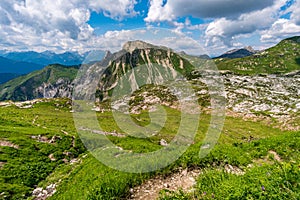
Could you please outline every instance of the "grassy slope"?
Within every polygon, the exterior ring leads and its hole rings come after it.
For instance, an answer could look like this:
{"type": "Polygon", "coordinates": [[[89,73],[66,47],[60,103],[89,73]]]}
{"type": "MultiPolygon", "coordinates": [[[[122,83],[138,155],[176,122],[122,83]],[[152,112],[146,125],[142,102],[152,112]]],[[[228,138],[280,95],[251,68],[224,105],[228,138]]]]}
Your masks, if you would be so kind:
{"type": "MultiPolygon", "coordinates": [[[[254,159],[266,156],[269,150],[276,150],[281,155],[286,158],[286,161],[295,160],[300,155],[295,152],[295,142],[299,135],[298,133],[284,132],[267,126],[257,122],[246,122],[240,119],[227,117],[224,130],[217,147],[209,156],[201,160],[198,157],[199,148],[209,121],[209,116],[203,115],[196,139],[196,143],[175,163],[165,169],[155,173],[145,174],[128,174],[113,170],[106,167],[90,156],[83,160],[82,165],[78,166],[61,185],[58,192],[51,199],[74,199],[75,197],[79,199],[118,199],[128,197],[130,188],[141,183],[144,180],[157,174],[166,174],[170,173],[180,166],[183,167],[210,167],[214,164],[222,166],[227,163],[238,166],[244,167],[251,163],[254,159]],[[249,136],[255,137],[255,141],[248,143],[249,136]],[[282,134],[286,134],[284,142],[280,143],[283,139],[282,134]],[[285,150],[286,148],[292,149],[292,153],[285,150]],[[270,138],[265,140],[258,140],[261,138],[270,138]]],[[[176,130],[172,133],[163,129],[161,134],[155,138],[148,140],[143,140],[131,138],[120,139],[111,137],[111,140],[125,149],[130,149],[137,152],[142,152],[152,150],[159,148],[158,144],[159,138],[171,139],[170,135],[174,135],[176,130]]],[[[179,122],[178,119],[178,112],[173,110],[167,110],[172,120],[168,123],[170,127],[177,127],[179,122]]],[[[100,114],[101,121],[104,120],[103,124],[109,124],[110,118],[110,113],[100,114]]],[[[146,116],[146,115],[139,116],[141,121],[147,121],[146,116]]],[[[113,130],[110,126],[109,130],[113,130]]],[[[296,175],[299,177],[299,173],[296,175]]]]}
{"type": "MultiPolygon", "coordinates": [[[[145,179],[156,174],[166,174],[170,173],[180,166],[183,167],[197,167],[208,168],[213,165],[221,166],[227,163],[244,168],[253,161],[253,159],[261,158],[267,155],[269,150],[275,150],[288,162],[292,160],[296,162],[299,154],[296,150],[299,133],[285,132],[254,122],[245,122],[240,119],[232,118],[227,118],[224,130],[217,147],[209,156],[201,160],[198,157],[200,141],[203,136],[207,126],[208,120],[208,116],[204,116],[202,120],[196,140],[196,144],[191,147],[177,162],[159,172],[148,174],[127,174],[110,169],[99,163],[92,156],[83,161],[83,165],[74,170],[67,179],[61,186],[58,192],[51,199],[72,199],[76,197],[79,199],[118,199],[128,197],[130,188],[141,183],[145,179]],[[250,143],[246,142],[250,135],[256,139],[250,143]],[[260,141],[259,138],[268,138],[260,141]]],[[[118,139],[114,140],[119,146],[126,148],[131,142],[131,149],[135,151],[141,151],[141,147],[151,147],[147,141],[130,138],[122,140],[118,139]]],[[[296,171],[296,176],[293,180],[300,177],[299,171],[296,171]]],[[[256,174],[258,179],[264,174],[256,174]]],[[[299,188],[295,188],[295,192],[299,192],[299,188]]],[[[168,111],[172,114],[177,113],[173,111],[168,111]]],[[[252,182],[248,188],[253,187],[252,182]]],[[[176,121],[172,121],[176,125],[176,121]]],[[[297,164],[292,165],[297,167],[297,164]]]]}
{"type": "Polygon", "coordinates": [[[183,199],[243,199],[287,199],[285,200],[293,199],[295,200],[300,198],[300,188],[299,177],[300,179],[299,159],[300,133],[288,133],[254,141],[250,143],[244,144],[225,145],[221,150],[218,146],[211,155],[215,157],[219,160],[218,155],[224,158],[226,163],[233,164],[233,166],[238,166],[244,170],[245,174],[241,175],[227,173],[224,169],[210,166],[204,169],[202,174],[198,178],[196,188],[194,192],[188,194],[181,191],[176,192],[162,191],[160,200],[183,199]],[[281,156],[281,162],[276,161],[273,155],[267,152],[271,150],[276,152],[281,156]],[[250,168],[248,164],[252,159],[254,162],[250,168]]]}
{"type": "Polygon", "coordinates": [[[29,97],[34,98],[33,91],[44,83],[49,83],[53,84],[60,78],[72,81],[75,77],[77,73],[77,67],[67,67],[60,65],[50,65],[41,70],[33,72],[29,74],[19,77],[8,82],[4,84],[0,85],[0,100],[26,100],[25,93],[29,97]],[[24,87],[27,92],[24,92],[24,87]]]}
{"type": "MultiPolygon", "coordinates": [[[[76,144],[80,145],[74,149],[71,145],[72,141],[71,136],[76,135],[72,120],[72,116],[67,107],[67,102],[57,102],[37,103],[32,109],[22,109],[14,107],[0,108],[1,115],[1,140],[7,140],[19,145],[19,149],[8,147],[1,147],[0,161],[6,163],[1,170],[1,186],[0,191],[12,199],[22,199],[22,195],[28,195],[35,185],[44,186],[61,181],[57,193],[50,199],[118,199],[128,197],[130,188],[157,174],[166,174],[170,173],[180,166],[185,167],[195,167],[208,168],[213,165],[221,166],[227,163],[244,168],[255,159],[265,157],[269,150],[274,150],[287,162],[292,166],[298,166],[299,148],[299,132],[283,132],[257,122],[246,122],[240,119],[227,117],[223,132],[216,148],[208,157],[200,160],[198,156],[200,145],[209,124],[209,116],[203,114],[195,142],[180,159],[170,166],[158,172],[146,174],[133,174],[123,173],[106,167],[88,153],[86,157],[78,154],[83,153],[79,140],[76,144]],[[40,143],[29,137],[33,135],[44,135],[50,138],[54,135],[64,138],[56,145],[40,143]],[[79,155],[83,163],[72,165],[62,163],[63,158],[71,159],[62,154],[66,151],[72,151],[75,157],[79,155]],[[54,153],[58,160],[51,162],[48,157],[49,153],[54,153]],[[61,130],[67,131],[69,136],[64,135],[61,130]],[[247,142],[250,136],[256,140],[247,142]],[[37,122],[32,124],[35,117],[37,122]],[[268,138],[263,140],[260,138],[268,138]]],[[[162,129],[159,135],[146,140],[131,138],[132,137],[120,138],[110,137],[111,141],[125,149],[130,149],[137,152],[147,152],[160,148],[158,141],[162,138],[170,141],[176,132],[179,122],[178,111],[168,109],[168,121],[166,125],[166,129],[162,129]]],[[[111,117],[111,113],[99,114],[100,123],[106,131],[118,130],[111,117]]],[[[142,124],[147,124],[148,120],[147,112],[137,116],[142,124]]],[[[298,187],[290,188],[294,192],[299,192],[298,187]]],[[[299,171],[295,171],[295,178],[299,178],[299,171]]],[[[261,179],[263,175],[256,173],[257,179],[261,179]]],[[[253,188],[253,182],[246,187],[253,188]]],[[[199,185],[199,192],[204,190],[199,185]]],[[[226,196],[226,192],[221,195],[226,196]]]]}
{"type": "Polygon", "coordinates": [[[4,108],[0,107],[0,141],[9,141],[19,146],[18,149],[4,146],[0,148],[0,162],[4,163],[0,172],[0,188],[1,194],[0,198],[9,199],[21,199],[31,195],[31,192],[35,185],[46,178],[55,168],[63,163],[62,158],[71,159],[84,151],[84,149],[79,140],[75,139],[75,146],[72,145],[73,138],[72,137],[75,133],[69,113],[66,108],[67,100],[36,104],[32,109],[21,109],[14,106],[4,108]],[[31,137],[40,135],[46,137],[50,140],[54,136],[62,137],[53,144],[39,142],[31,137]],[[52,153],[57,160],[52,162],[48,157],[52,153]],[[72,157],[62,154],[67,151],[73,153],[72,157]],[[70,135],[65,135],[61,130],[67,131],[70,135]]]}
{"type": "Polygon", "coordinates": [[[264,51],[244,58],[230,59],[216,59],[215,61],[217,65],[220,70],[229,70],[239,74],[274,74],[286,73],[297,70],[300,70],[300,36],[295,37],[283,40],[279,44],[264,51]]]}

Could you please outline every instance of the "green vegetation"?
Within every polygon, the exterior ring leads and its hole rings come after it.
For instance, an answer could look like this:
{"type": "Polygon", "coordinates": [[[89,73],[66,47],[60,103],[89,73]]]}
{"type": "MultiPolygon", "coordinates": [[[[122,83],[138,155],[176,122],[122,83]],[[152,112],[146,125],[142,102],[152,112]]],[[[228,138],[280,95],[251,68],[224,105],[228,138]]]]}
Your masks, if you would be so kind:
{"type": "Polygon", "coordinates": [[[299,133],[288,133],[288,134],[276,136],[251,142],[250,143],[227,145],[221,145],[214,150],[211,155],[216,158],[220,155],[224,157],[222,163],[218,163],[215,167],[211,166],[204,169],[197,181],[196,191],[192,193],[188,194],[181,192],[163,192],[160,199],[248,199],[299,199],[300,195],[300,185],[298,181],[300,177],[299,162],[299,149],[296,148],[300,146],[299,133]],[[244,172],[244,174],[232,174],[225,171],[221,166],[225,164],[230,164],[234,166],[239,166],[244,172]],[[267,155],[269,150],[275,150],[280,155],[281,161],[275,160],[272,154],[267,155]],[[268,155],[269,159],[265,159],[268,155]],[[248,165],[253,162],[255,164],[248,165]],[[218,148],[223,147],[222,150],[218,148]]]}
{"type": "MultiPolygon", "coordinates": [[[[76,75],[78,70],[78,66],[73,66],[69,67],[60,65],[50,65],[41,70],[33,72],[29,74],[19,77],[8,82],[4,84],[0,85],[0,101],[7,100],[21,101],[28,100],[43,97],[42,95],[37,93],[36,89],[40,87],[44,84],[50,84],[55,85],[59,79],[63,79],[67,83],[71,83],[76,75]]],[[[64,86],[67,87],[67,84],[64,86]]]]}
{"type": "MultiPolygon", "coordinates": [[[[248,165],[254,163],[256,159],[261,159],[267,156],[269,150],[275,150],[285,162],[290,162],[293,169],[297,169],[299,153],[296,148],[299,146],[299,133],[289,132],[283,132],[256,122],[244,122],[243,120],[234,118],[227,118],[224,131],[219,141],[219,143],[210,155],[203,159],[199,159],[198,154],[203,137],[209,120],[209,116],[203,116],[195,142],[184,155],[172,165],[158,172],[146,174],[129,174],[109,169],[91,157],[83,161],[82,166],[70,174],[69,178],[61,186],[58,192],[51,199],[71,199],[77,197],[80,199],[117,199],[128,198],[130,194],[129,190],[150,177],[160,174],[170,174],[175,171],[178,167],[199,168],[218,171],[216,167],[221,167],[227,164],[239,167],[246,170],[248,165]]],[[[125,149],[130,149],[136,152],[142,152],[153,151],[159,147],[156,137],[163,138],[170,140],[170,136],[174,134],[166,135],[168,129],[163,131],[157,136],[144,140],[129,137],[123,138],[110,137],[111,141],[125,149]]],[[[174,116],[170,123],[170,127],[174,126],[178,126],[178,112],[172,110],[168,110],[169,117],[174,116]]],[[[291,181],[287,184],[295,184],[299,177],[299,171],[295,170],[291,180],[287,179],[278,172],[277,176],[282,177],[282,181],[291,181]]],[[[249,182],[248,187],[250,188],[257,187],[256,182],[249,182]]],[[[289,187],[295,193],[299,192],[299,188],[289,187]]],[[[143,112],[139,117],[143,119],[147,116],[143,112]]],[[[275,183],[270,183],[275,191],[277,189],[275,183]]],[[[264,174],[257,174],[258,181],[264,174]]],[[[241,176],[245,183],[248,183],[246,179],[241,176]]],[[[100,116],[107,117],[109,113],[100,116]]],[[[273,168],[272,164],[267,167],[273,168]]],[[[222,197],[226,197],[225,193],[222,197]]]]}
{"type": "Polygon", "coordinates": [[[250,56],[242,58],[232,59],[216,59],[215,61],[217,65],[220,70],[228,70],[234,72],[238,74],[245,74],[249,75],[258,74],[279,74],[291,72],[296,70],[300,70],[300,61],[299,63],[300,55],[300,36],[289,38],[282,41],[277,45],[268,49],[250,56]]]}
{"type": "MultiPolygon", "coordinates": [[[[214,149],[204,158],[200,159],[199,152],[210,123],[211,116],[205,112],[201,114],[199,125],[194,141],[180,158],[170,165],[158,171],[149,173],[127,173],[115,170],[101,163],[88,152],[82,143],[75,127],[71,111],[72,105],[69,99],[36,100],[31,106],[21,106],[17,103],[1,103],[0,110],[0,199],[33,199],[32,192],[37,187],[45,188],[52,184],[57,184],[56,191],[49,199],[57,200],[76,199],[127,199],[131,196],[130,189],[143,183],[147,180],[158,175],[167,176],[181,169],[200,169],[203,173],[198,177],[194,192],[189,193],[181,190],[173,192],[166,190],[162,191],[160,198],[164,200],[171,199],[300,199],[300,193],[300,163],[299,159],[300,131],[285,131],[272,127],[273,123],[246,121],[240,118],[227,117],[220,137],[214,149]],[[225,169],[230,165],[240,173],[230,173],[225,169]]],[[[220,69],[242,74],[279,73],[286,73],[299,69],[299,37],[295,37],[283,41],[278,45],[263,52],[246,58],[221,61],[216,60],[220,69]]],[[[152,152],[163,148],[159,141],[170,143],[177,133],[181,122],[181,113],[177,110],[167,107],[162,107],[166,110],[167,120],[163,128],[150,137],[143,139],[126,135],[115,121],[111,111],[97,112],[98,122],[102,129],[108,133],[115,133],[106,137],[113,143],[128,152],[141,153],[152,152]],[[118,138],[116,134],[124,136],[118,138]]],[[[1,99],[25,100],[37,97],[33,91],[44,83],[55,84],[60,77],[70,83],[74,78],[77,72],[77,67],[65,67],[57,65],[52,65],[44,69],[10,81],[0,86],[1,99]]],[[[140,52],[134,58],[127,54],[119,60],[113,62],[106,72],[105,83],[110,86],[125,72],[139,64],[147,64],[145,60],[146,54],[141,56],[140,52]],[[123,70],[118,61],[126,63],[123,70]]],[[[168,95],[165,87],[158,87],[151,85],[147,85],[135,93],[129,104],[133,107],[141,106],[141,102],[148,97],[143,94],[147,91],[149,96],[155,95],[170,105],[178,100],[174,95],[168,95]]],[[[184,75],[189,76],[193,67],[184,59],[175,54],[171,53],[169,58],[166,50],[156,51],[150,50],[149,55],[150,61],[154,63],[167,57],[172,65],[184,75]],[[177,68],[183,63],[186,68],[177,68]]],[[[133,121],[141,126],[149,125],[151,121],[149,112],[139,108],[140,114],[130,114],[133,121]]],[[[91,145],[102,143],[105,136],[94,133],[89,141],[91,145]]],[[[209,95],[204,93],[198,103],[204,107],[209,105],[209,95]]],[[[203,64],[207,61],[190,58],[186,56],[191,63],[198,64],[203,64]]],[[[79,119],[90,124],[88,114],[79,119]]],[[[109,101],[100,104],[100,108],[108,108],[109,101]]],[[[195,91],[200,91],[206,85],[200,85],[195,91]]],[[[80,107],[74,112],[81,112],[80,107]]],[[[258,114],[270,115],[266,112],[258,114]]]]}
{"type": "Polygon", "coordinates": [[[0,198],[9,199],[21,199],[31,195],[32,190],[39,182],[43,180],[58,166],[62,164],[66,161],[75,158],[80,154],[85,151],[85,149],[78,137],[74,138],[75,132],[72,126],[72,120],[67,108],[70,105],[68,100],[53,101],[35,104],[34,108],[26,109],[17,108],[16,106],[11,106],[4,108],[0,107],[0,142],[1,140],[0,153],[1,170],[0,173],[0,188],[1,194],[0,198]],[[69,135],[64,134],[62,130],[69,133],[69,135]],[[50,155],[52,155],[53,160],[50,159],[50,155]]]}
{"type": "MultiPolygon", "coordinates": [[[[180,192],[175,194],[167,192],[162,199],[187,199],[195,197],[200,198],[205,192],[208,199],[213,195],[219,199],[232,197],[236,199],[253,198],[275,199],[279,197],[283,199],[296,199],[299,195],[300,190],[298,182],[299,178],[299,132],[284,132],[258,122],[244,121],[242,119],[227,117],[224,129],[217,145],[211,153],[202,160],[198,157],[202,139],[205,135],[210,119],[209,115],[202,115],[194,144],[174,163],[166,168],[156,172],[141,174],[133,174],[116,171],[102,164],[85,151],[76,133],[72,120],[72,115],[69,111],[70,104],[69,100],[55,100],[34,104],[33,108],[23,109],[12,106],[0,108],[1,115],[0,122],[1,141],[8,141],[19,148],[1,146],[0,161],[2,165],[0,173],[1,189],[1,198],[8,199],[24,199],[29,196],[36,185],[45,187],[53,183],[59,184],[57,191],[51,199],[120,199],[130,197],[130,188],[140,184],[151,177],[161,174],[170,174],[180,167],[187,168],[199,168],[204,169],[204,174],[199,177],[198,183],[194,194],[187,194],[180,192]],[[279,163],[274,161],[265,163],[261,166],[256,164],[256,160],[263,160],[271,150],[277,152],[283,162],[279,163]],[[234,175],[222,171],[222,167],[228,164],[238,167],[245,171],[245,175],[234,175]],[[53,143],[41,142],[31,136],[45,136],[49,141],[54,135],[58,139],[53,143]],[[78,163],[72,165],[66,162],[75,158],[80,159],[78,163]],[[51,153],[56,161],[51,161],[49,157],[51,153]],[[260,190],[262,186],[266,187],[265,191],[260,190]],[[267,172],[271,173],[270,177],[266,176],[267,172]],[[255,165],[249,169],[249,164],[255,165]],[[67,151],[73,153],[67,155],[67,151]]],[[[141,139],[130,137],[121,138],[109,136],[111,141],[122,148],[136,152],[149,152],[162,148],[159,144],[160,139],[171,140],[176,133],[180,120],[178,111],[167,108],[168,120],[165,127],[156,135],[147,139],[141,139]]],[[[114,122],[110,112],[98,113],[100,125],[103,129],[110,132],[114,130],[120,131],[114,122]]],[[[140,115],[131,115],[141,125],[145,125],[149,122],[147,113],[143,111],[140,115]]]]}

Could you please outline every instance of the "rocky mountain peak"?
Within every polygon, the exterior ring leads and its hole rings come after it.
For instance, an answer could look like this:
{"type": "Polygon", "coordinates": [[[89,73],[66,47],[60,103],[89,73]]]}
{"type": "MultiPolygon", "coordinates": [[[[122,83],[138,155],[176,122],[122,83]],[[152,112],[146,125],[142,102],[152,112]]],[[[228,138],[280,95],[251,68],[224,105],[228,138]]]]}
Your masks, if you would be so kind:
{"type": "Polygon", "coordinates": [[[137,41],[128,41],[128,42],[124,44],[122,49],[126,51],[131,53],[132,52],[136,49],[142,49],[153,48],[157,47],[153,45],[140,40],[135,40],[137,41]]]}
{"type": "Polygon", "coordinates": [[[105,59],[111,58],[113,54],[112,54],[109,50],[105,52],[104,60],[105,59]]]}
{"type": "Polygon", "coordinates": [[[250,52],[255,53],[258,51],[256,50],[251,46],[247,46],[243,48],[250,52]]]}
{"type": "Polygon", "coordinates": [[[224,54],[216,58],[231,58],[229,59],[237,58],[241,58],[252,55],[258,52],[259,51],[254,50],[251,46],[246,46],[246,47],[239,49],[235,49],[228,51],[224,54]]]}

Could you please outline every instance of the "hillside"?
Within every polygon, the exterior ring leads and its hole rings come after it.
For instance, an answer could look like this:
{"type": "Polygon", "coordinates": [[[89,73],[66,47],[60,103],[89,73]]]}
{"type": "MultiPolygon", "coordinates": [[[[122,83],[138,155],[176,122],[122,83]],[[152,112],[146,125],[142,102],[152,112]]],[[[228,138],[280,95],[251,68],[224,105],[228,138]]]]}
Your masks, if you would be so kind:
{"type": "Polygon", "coordinates": [[[134,42],[129,42],[124,45],[122,50],[112,56],[113,59],[109,58],[108,64],[106,69],[103,74],[100,78],[99,88],[98,93],[102,99],[109,95],[116,85],[116,84],[120,79],[122,77],[129,80],[131,86],[139,85],[139,78],[141,79],[144,77],[152,79],[153,83],[159,82],[158,78],[167,80],[169,74],[168,69],[173,69],[183,76],[188,77],[191,73],[194,68],[195,67],[180,55],[165,47],[159,47],[140,41],[132,41],[134,42]],[[166,69],[158,69],[157,66],[161,66],[166,69]],[[140,77],[141,73],[143,77],[140,77]]]}
{"type": "Polygon", "coordinates": [[[38,98],[44,98],[67,97],[71,97],[71,83],[75,77],[78,70],[78,66],[72,67],[67,67],[59,65],[51,65],[41,70],[36,71],[26,75],[19,77],[8,82],[4,84],[0,85],[0,100],[8,100],[21,101],[33,99],[38,98]]]}
{"type": "Polygon", "coordinates": [[[37,70],[40,70],[46,66],[52,64],[57,64],[69,66],[76,65],[84,64],[93,63],[100,61],[105,56],[105,51],[97,50],[93,51],[88,51],[81,55],[76,52],[67,52],[59,54],[50,51],[38,52],[31,51],[23,52],[10,52],[4,51],[0,52],[0,84],[4,83],[17,77],[23,75],[30,73],[37,70]]]}
{"type": "Polygon", "coordinates": [[[241,58],[249,56],[254,54],[258,52],[259,51],[254,50],[251,46],[247,47],[241,49],[237,49],[231,50],[215,58],[227,58],[231,59],[236,58],[241,58]]]}
{"type": "MultiPolygon", "coordinates": [[[[206,158],[199,159],[199,150],[210,122],[210,116],[206,114],[201,114],[200,124],[194,142],[183,155],[175,163],[157,172],[138,174],[121,172],[110,168],[99,162],[83,147],[74,125],[70,101],[65,99],[55,99],[51,100],[39,100],[21,103],[0,103],[0,185],[0,199],[35,199],[48,197],[55,200],[66,199],[138,199],[142,196],[148,195],[162,199],[200,199],[205,192],[207,199],[222,199],[234,195],[237,199],[256,198],[275,198],[298,199],[300,194],[299,175],[299,131],[283,131],[266,124],[262,121],[256,122],[235,117],[227,117],[221,136],[214,150],[206,158]],[[173,190],[175,182],[171,181],[174,174],[179,174],[180,180],[187,179],[193,183],[184,190],[177,189],[173,190]],[[201,170],[201,177],[189,177],[189,173],[201,170]],[[159,186],[159,190],[155,192],[149,189],[159,186]],[[165,185],[160,184],[168,180],[165,185]]],[[[169,143],[177,132],[180,122],[180,114],[177,110],[166,108],[168,115],[168,120],[163,129],[153,136],[146,139],[134,138],[123,133],[115,123],[111,112],[97,113],[100,125],[106,133],[109,139],[125,151],[142,152],[151,152],[162,148],[159,141],[163,139],[169,143]]],[[[148,113],[144,112],[139,115],[132,115],[136,122],[142,125],[148,124],[149,118],[148,113]]]]}
{"type": "MultiPolygon", "coordinates": [[[[97,100],[104,101],[108,100],[116,86],[123,88],[121,78],[129,81],[130,89],[136,87],[146,77],[154,82],[160,83],[161,79],[168,80],[170,73],[166,73],[165,69],[175,69],[188,78],[188,83],[192,84],[202,105],[208,106],[209,92],[205,84],[205,76],[199,75],[191,75],[193,68],[192,64],[198,63],[199,66],[205,65],[209,60],[191,56],[184,54],[178,54],[165,47],[157,47],[150,44],[139,41],[126,43],[121,51],[113,54],[108,53],[106,57],[100,62],[90,65],[83,65],[78,73],[83,75],[79,81],[74,79],[78,72],[76,67],[67,67],[56,65],[49,66],[44,69],[13,80],[0,86],[0,100],[17,100],[21,101],[39,98],[71,97],[71,92],[75,86],[76,91],[76,95],[82,96],[89,95],[88,98],[95,97],[95,92],[97,100]],[[160,64],[167,68],[158,70],[155,65],[160,64]],[[89,85],[94,81],[98,83],[93,86],[89,85]]],[[[285,124],[284,129],[296,130],[299,124],[293,124],[297,118],[295,115],[300,108],[299,93],[299,73],[282,74],[272,75],[254,75],[257,73],[251,72],[249,76],[239,75],[239,71],[233,69],[220,72],[224,83],[227,100],[226,108],[242,115],[254,116],[262,115],[272,119],[276,119],[278,128],[285,124]]],[[[144,92],[143,90],[137,91],[130,101],[133,111],[138,112],[151,106],[150,104],[160,103],[171,106],[176,107],[176,97],[167,94],[167,90],[162,87],[146,87],[144,92]],[[154,94],[160,97],[154,99],[150,96],[154,94]]],[[[297,38],[284,40],[276,46],[264,52],[273,52],[277,49],[283,46],[289,47],[294,45],[297,38]]],[[[278,57],[276,62],[282,62],[283,57],[278,57]]],[[[224,60],[224,62],[233,62],[238,59],[224,60]]],[[[251,56],[243,59],[247,60],[255,57],[251,56]]],[[[287,51],[293,55],[299,53],[287,51]]],[[[211,77],[214,79],[219,77],[211,77]]]]}
{"type": "MultiPolygon", "coordinates": [[[[153,65],[159,64],[175,70],[186,77],[190,75],[193,69],[192,64],[188,62],[200,58],[196,57],[194,58],[183,54],[178,54],[165,47],[159,47],[139,41],[125,43],[122,50],[114,54],[108,53],[104,60],[95,63],[81,69],[81,73],[84,74],[82,78],[90,81],[96,78],[100,80],[97,92],[98,98],[103,99],[111,95],[111,92],[120,78],[133,68],[136,74],[140,74],[138,66],[145,66],[142,70],[149,70],[149,72],[154,70],[153,65]],[[106,69],[103,73],[102,69],[106,69]]],[[[236,74],[247,75],[272,74],[283,74],[300,70],[300,48],[299,37],[294,37],[282,41],[277,45],[271,48],[246,57],[230,59],[228,58],[219,58],[213,59],[220,71],[231,71],[236,74]]],[[[66,88],[60,87],[60,90],[65,89],[65,92],[59,92],[56,94],[49,94],[44,95],[40,92],[32,91],[36,90],[44,84],[48,85],[47,79],[32,78],[35,76],[44,76],[40,74],[45,74],[45,69],[25,76],[25,80],[30,79],[31,83],[34,87],[28,87],[24,92],[16,91],[23,87],[24,78],[15,79],[11,82],[1,86],[0,89],[7,88],[0,93],[0,99],[5,100],[9,99],[16,100],[23,100],[32,99],[38,97],[59,97],[60,93],[64,93],[63,97],[70,96],[69,92],[71,88],[66,88]]],[[[72,82],[77,71],[71,70],[72,76],[68,81],[72,82]]],[[[96,58],[94,54],[90,54],[90,59],[96,58]]],[[[136,85],[133,80],[129,79],[132,85],[136,85]]],[[[203,65],[206,59],[200,59],[203,65]]],[[[70,84],[66,84],[71,87],[75,83],[70,84]]],[[[69,73],[65,71],[61,74],[69,73]]],[[[240,52],[234,51],[233,54],[240,52]]],[[[53,88],[53,84],[49,87],[53,88]]],[[[84,92],[89,90],[81,90],[84,92]]]]}
{"type": "Polygon", "coordinates": [[[43,65],[29,62],[21,61],[17,61],[6,58],[0,56],[0,73],[13,73],[23,75],[21,74],[26,74],[33,71],[42,69],[43,67],[43,65]]]}
{"type": "Polygon", "coordinates": [[[228,70],[238,74],[247,74],[251,75],[256,74],[279,74],[288,73],[293,71],[300,70],[300,36],[296,36],[291,38],[285,39],[275,46],[247,57],[234,59],[226,59],[222,58],[220,59],[216,59],[215,61],[217,65],[220,70],[228,70]]]}
{"type": "Polygon", "coordinates": [[[10,80],[11,80],[19,76],[21,76],[20,74],[10,73],[0,73],[0,84],[2,84],[9,81],[10,80]]]}

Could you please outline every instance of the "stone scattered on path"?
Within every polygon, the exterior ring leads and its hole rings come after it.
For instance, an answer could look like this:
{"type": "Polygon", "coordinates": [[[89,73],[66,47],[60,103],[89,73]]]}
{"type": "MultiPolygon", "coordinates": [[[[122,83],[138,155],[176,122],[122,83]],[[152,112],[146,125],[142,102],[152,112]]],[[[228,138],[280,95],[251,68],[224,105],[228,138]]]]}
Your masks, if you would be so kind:
{"type": "Polygon", "coordinates": [[[196,170],[192,170],[184,169],[167,177],[159,176],[154,178],[147,181],[141,185],[134,188],[130,190],[131,194],[132,194],[130,199],[133,200],[154,200],[158,198],[161,190],[166,189],[172,191],[177,191],[181,189],[185,192],[189,192],[193,191],[193,187],[196,183],[196,179],[199,175],[200,174],[200,170],[194,169],[196,170]]]}

